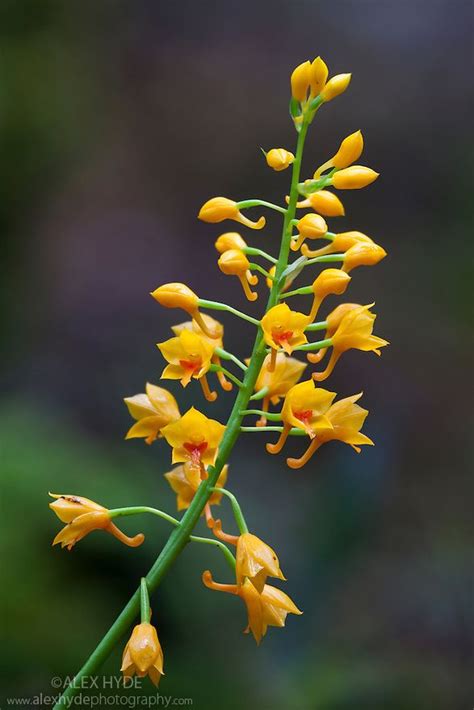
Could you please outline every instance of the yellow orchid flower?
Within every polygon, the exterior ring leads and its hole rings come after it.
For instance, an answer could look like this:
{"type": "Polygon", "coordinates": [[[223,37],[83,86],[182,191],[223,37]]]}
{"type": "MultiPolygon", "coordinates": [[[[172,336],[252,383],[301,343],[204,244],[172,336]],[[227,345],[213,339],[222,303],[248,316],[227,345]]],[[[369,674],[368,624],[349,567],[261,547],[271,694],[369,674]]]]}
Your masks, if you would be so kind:
{"type": "Polygon", "coordinates": [[[337,329],[332,337],[332,343],[333,349],[331,357],[325,370],[320,373],[313,373],[313,378],[317,381],[323,381],[331,374],[336,364],[342,353],[350,349],[358,349],[364,351],[372,351],[380,355],[380,348],[390,344],[385,340],[372,334],[373,327],[376,315],[370,311],[370,307],[375,304],[370,304],[349,310],[343,317],[337,329]]]}
{"type": "Polygon", "coordinates": [[[238,249],[230,249],[223,252],[218,260],[219,269],[226,275],[233,275],[238,277],[242,286],[246,298],[250,301],[254,301],[258,298],[258,294],[251,291],[249,285],[256,285],[258,282],[258,277],[250,272],[250,263],[244,253],[238,249]]]}
{"type": "Polygon", "coordinates": [[[328,102],[340,95],[346,90],[351,80],[351,73],[345,73],[343,74],[336,75],[329,80],[321,91],[320,94],[324,101],[328,102]]]}
{"type": "MultiPolygon", "coordinates": [[[[177,494],[177,511],[187,509],[192,501],[197,490],[202,480],[202,468],[185,463],[174,468],[164,475],[173,491],[177,494]]],[[[228,465],[225,465],[222,470],[215,487],[224,488],[227,480],[228,465]]],[[[209,505],[216,505],[220,504],[222,498],[222,494],[214,491],[209,499],[209,505]]]]}
{"type": "Polygon", "coordinates": [[[316,387],[313,380],[309,380],[297,384],[290,389],[285,398],[281,413],[283,424],[283,429],[278,440],[275,444],[266,444],[267,451],[272,454],[276,454],[281,451],[293,426],[306,432],[310,438],[314,439],[319,432],[333,427],[326,415],[337,393],[316,387]]]}
{"type": "Polygon", "coordinates": [[[172,463],[190,462],[194,466],[212,465],[217,455],[217,449],[225,431],[225,426],[215,420],[210,419],[192,407],[178,420],[165,426],[162,430],[162,434],[172,449],[172,463]]]}
{"type": "MultiPolygon", "coordinates": [[[[267,370],[270,365],[271,355],[267,355],[265,359],[255,384],[255,390],[256,392],[264,388],[268,390],[262,402],[262,411],[267,412],[269,407],[269,403],[276,405],[292,386],[296,384],[306,367],[306,364],[294,358],[288,356],[282,352],[278,352],[276,356],[274,371],[267,370]]],[[[267,419],[263,416],[256,422],[257,426],[265,426],[267,419]]]]}
{"type": "Polygon", "coordinates": [[[211,572],[207,570],[202,574],[202,580],[205,586],[212,590],[230,593],[239,596],[246,604],[248,619],[248,624],[244,632],[251,632],[258,646],[265,635],[269,626],[284,627],[287,615],[291,613],[300,615],[304,612],[299,610],[289,596],[280,590],[270,585],[264,585],[263,589],[260,594],[250,580],[246,578],[242,585],[232,584],[219,584],[213,580],[211,572]]]}
{"type": "Polygon", "coordinates": [[[327,223],[321,215],[312,213],[308,213],[298,220],[296,227],[299,233],[298,237],[292,240],[290,247],[293,251],[297,251],[302,245],[305,239],[317,239],[322,237],[328,232],[327,223]]]}
{"type": "Polygon", "coordinates": [[[265,343],[272,348],[270,363],[266,368],[271,372],[275,371],[277,349],[282,348],[289,356],[293,352],[294,348],[307,342],[304,332],[310,321],[307,316],[299,312],[291,310],[286,303],[280,304],[269,309],[261,321],[261,325],[263,330],[265,343]]]}
{"type": "Polygon", "coordinates": [[[207,381],[206,374],[209,370],[214,352],[214,348],[206,338],[190,330],[182,330],[177,336],[157,345],[168,364],[161,375],[162,379],[179,379],[183,387],[187,386],[192,378],[199,380],[204,394],[208,401],[214,401],[217,396],[216,392],[211,392],[207,381]]]}
{"type": "Polygon", "coordinates": [[[265,226],[266,221],[264,216],[260,217],[257,222],[253,222],[242,214],[237,206],[237,203],[225,197],[216,197],[207,201],[201,208],[197,218],[209,223],[218,223],[227,219],[234,220],[244,225],[253,229],[261,229],[265,226]]]}
{"type": "Polygon", "coordinates": [[[317,437],[311,442],[306,452],[299,459],[287,458],[287,464],[294,469],[299,468],[306,464],[318,448],[323,444],[333,440],[338,440],[349,445],[359,454],[361,450],[359,445],[374,445],[374,442],[360,431],[369,412],[356,404],[357,400],[363,395],[361,393],[340,400],[331,406],[326,415],[332,425],[333,429],[327,429],[318,433],[317,437]]]}
{"type": "Polygon", "coordinates": [[[206,320],[199,310],[199,298],[189,287],[182,283],[178,282],[176,283],[168,283],[161,286],[151,292],[151,296],[161,305],[167,308],[180,308],[186,311],[199,325],[208,337],[213,338],[219,338],[219,333],[213,332],[206,324],[206,320]]]}
{"type": "Polygon", "coordinates": [[[131,415],[137,422],[130,428],[125,437],[126,439],[137,438],[144,438],[147,444],[151,444],[160,436],[162,427],[180,418],[178,405],[173,395],[165,389],[146,382],[146,393],[142,393],[123,399],[131,415]]]}
{"type": "Polygon", "coordinates": [[[68,494],[53,494],[48,494],[56,500],[48,505],[56,514],[61,521],[66,523],[65,527],[57,534],[53,541],[53,545],[61,543],[62,548],[66,547],[70,551],[74,545],[91,532],[95,530],[105,530],[125,544],[131,547],[136,547],[142,544],[145,536],[141,533],[132,538],[127,536],[112,523],[108,509],[86,498],[68,494]]]}
{"type": "MultiPolygon", "coordinates": [[[[336,331],[347,312],[361,307],[361,304],[351,303],[343,303],[336,307],[326,318],[327,326],[324,339],[330,339],[336,331]]],[[[313,353],[307,353],[307,358],[309,362],[314,364],[320,362],[324,357],[328,349],[329,348],[323,348],[318,351],[313,353]]]]}
{"type": "Polygon", "coordinates": [[[314,320],[324,299],[330,295],[340,295],[344,293],[348,286],[351,279],[343,270],[339,269],[329,268],[322,271],[317,277],[312,284],[313,298],[313,303],[308,317],[310,322],[314,320]]]}
{"type": "MultiPolygon", "coordinates": [[[[213,348],[212,363],[220,366],[221,362],[220,358],[215,352],[215,348],[223,348],[223,342],[224,328],[222,324],[207,314],[202,314],[201,318],[205,325],[207,331],[214,333],[214,337],[209,337],[195,320],[185,322],[171,327],[172,331],[178,336],[184,330],[192,331],[206,340],[213,348]]],[[[217,370],[216,375],[222,389],[229,392],[233,387],[232,383],[227,380],[223,372],[217,370]]]]}
{"type": "Polygon", "coordinates": [[[386,251],[380,246],[371,241],[364,241],[360,240],[355,243],[346,251],[341,269],[347,273],[348,273],[353,269],[361,265],[370,266],[376,265],[378,263],[387,255],[386,251]]]}
{"type": "Polygon", "coordinates": [[[244,533],[239,536],[237,543],[236,560],[236,575],[237,585],[241,586],[247,577],[254,586],[258,592],[261,592],[268,576],[286,580],[280,568],[277,556],[273,549],[256,536],[250,533],[244,533]]]}
{"type": "Polygon", "coordinates": [[[333,240],[326,246],[320,249],[313,251],[309,250],[306,244],[303,245],[301,249],[301,253],[309,258],[340,252],[346,252],[356,244],[363,242],[369,244],[374,244],[373,240],[369,237],[358,231],[351,231],[347,232],[336,234],[333,240]]]}
{"type": "Polygon", "coordinates": [[[155,627],[148,623],[144,622],[135,626],[129,639],[126,645],[123,653],[121,670],[125,678],[132,678],[135,674],[139,677],[142,678],[148,675],[153,684],[157,687],[163,673],[163,654],[162,650],[155,627]]]}

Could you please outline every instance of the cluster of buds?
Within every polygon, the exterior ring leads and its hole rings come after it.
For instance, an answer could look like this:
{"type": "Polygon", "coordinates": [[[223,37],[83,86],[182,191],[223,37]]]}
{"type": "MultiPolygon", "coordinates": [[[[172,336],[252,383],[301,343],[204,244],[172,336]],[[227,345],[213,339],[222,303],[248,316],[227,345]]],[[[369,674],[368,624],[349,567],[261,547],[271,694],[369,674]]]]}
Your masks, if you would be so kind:
{"type": "Polygon", "coordinates": [[[379,177],[371,168],[354,164],[363,152],[363,137],[359,130],[345,138],[332,158],[322,163],[308,179],[300,181],[301,162],[307,130],[319,108],[346,90],[352,75],[340,74],[329,79],[327,66],[320,57],[300,64],[291,75],[290,111],[298,136],[295,154],[281,147],[263,151],[268,167],[278,172],[292,166],[291,191],[280,206],[256,198],[237,202],[221,196],[208,200],[199,211],[198,219],[215,225],[229,218],[252,230],[264,229],[265,216],[254,221],[243,213],[255,207],[272,209],[283,216],[283,230],[279,256],[270,254],[257,245],[251,247],[238,231],[217,234],[218,267],[223,274],[238,277],[247,300],[256,301],[259,271],[270,290],[268,304],[258,319],[226,303],[201,298],[187,285],[176,281],[159,286],[150,294],[162,307],[183,310],[189,319],[172,326],[173,337],[156,344],[165,362],[161,380],[178,380],[183,388],[198,380],[205,402],[212,403],[217,397],[207,378],[214,372],[223,391],[239,390],[225,425],[192,407],[182,415],[174,395],[158,385],[147,383],[144,392],[124,399],[134,421],[125,438],[141,438],[149,445],[162,439],[170,448],[172,469],[163,475],[176,496],[177,512],[185,511],[180,519],[148,506],[107,509],[85,498],[55,494],[51,507],[66,525],[53,541],[69,548],[92,530],[106,530],[131,548],[143,543],[143,534],[129,538],[112,523],[117,516],[151,512],[177,527],[140,589],[141,623],[134,628],[123,654],[122,670],[125,675],[148,675],[156,685],[163,674],[163,655],[155,627],[151,625],[148,595],[161,579],[162,574],[188,541],[215,545],[223,552],[233,571],[232,583],[216,583],[208,569],[202,575],[203,583],[211,589],[231,593],[245,602],[248,620],[246,629],[259,645],[269,626],[284,627],[287,615],[302,613],[286,593],[266,583],[268,577],[285,580],[275,551],[249,530],[237,499],[227,487],[229,457],[238,435],[249,432],[278,432],[278,439],[265,445],[269,454],[280,454],[290,436],[308,437],[308,444],[299,458],[287,458],[288,467],[298,469],[308,463],[323,443],[341,441],[360,453],[362,445],[374,444],[361,430],[368,413],[358,403],[361,393],[339,398],[336,393],[318,386],[329,377],[344,352],[354,349],[379,353],[388,342],[372,333],[376,316],[371,309],[375,304],[341,303],[320,320],[316,320],[328,297],[342,295],[349,289],[355,267],[377,265],[387,254],[372,238],[358,231],[331,232],[326,220],[346,215],[342,201],[329,187],[338,190],[363,188],[379,177]],[[224,326],[203,310],[231,313],[256,329],[251,356],[238,356],[224,348],[224,326]],[[239,535],[223,531],[222,521],[214,517],[213,508],[225,499],[230,503],[239,535]],[[293,282],[318,264],[324,266],[309,285],[289,290],[293,282]],[[311,296],[312,302],[302,313],[291,308],[292,296],[311,296]],[[202,515],[212,537],[203,538],[192,535],[195,525],[202,515]],[[319,364],[328,355],[326,366],[305,375],[307,368],[319,364]],[[261,401],[261,409],[248,409],[250,401],[261,401]],[[324,332],[324,339],[312,340],[312,333],[324,332]],[[299,209],[310,210],[298,219],[295,214],[299,209]],[[252,427],[244,418],[257,416],[252,427]],[[319,247],[310,250],[307,241],[319,247]]]}

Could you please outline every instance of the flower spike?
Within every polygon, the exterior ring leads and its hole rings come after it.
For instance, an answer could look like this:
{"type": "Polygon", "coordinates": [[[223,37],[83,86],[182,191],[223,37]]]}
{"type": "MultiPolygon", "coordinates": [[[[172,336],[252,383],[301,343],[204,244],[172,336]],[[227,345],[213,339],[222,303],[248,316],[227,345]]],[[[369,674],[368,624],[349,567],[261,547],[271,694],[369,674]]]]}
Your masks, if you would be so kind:
{"type": "Polygon", "coordinates": [[[218,223],[227,219],[234,220],[250,228],[260,230],[265,226],[266,221],[264,216],[260,217],[257,222],[253,222],[242,214],[239,209],[236,202],[224,197],[216,197],[207,201],[201,208],[198,217],[201,220],[210,223],[218,223]]]}

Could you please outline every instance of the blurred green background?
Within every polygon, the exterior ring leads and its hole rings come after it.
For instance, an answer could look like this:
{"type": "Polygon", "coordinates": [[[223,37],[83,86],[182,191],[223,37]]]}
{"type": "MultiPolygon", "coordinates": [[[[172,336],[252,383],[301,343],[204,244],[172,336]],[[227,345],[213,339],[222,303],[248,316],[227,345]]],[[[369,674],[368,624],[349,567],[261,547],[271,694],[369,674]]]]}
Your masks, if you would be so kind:
{"type": "MultiPolygon", "coordinates": [[[[343,194],[347,217],[330,222],[334,230],[358,229],[373,236],[390,254],[377,268],[356,270],[348,300],[377,303],[377,333],[393,343],[380,358],[353,351],[343,358],[329,384],[343,396],[362,390],[370,414],[364,430],[378,443],[358,456],[340,443],[325,446],[305,469],[292,473],[281,458],[264,454],[264,434],[239,441],[231,463],[229,487],[239,495],[251,528],[278,551],[290,594],[306,614],[289,618],[286,630],[271,629],[259,650],[243,631],[244,605],[230,596],[212,593],[201,585],[200,571],[210,567],[219,581],[229,581],[226,566],[212,548],[187,549],[153,597],[154,618],[166,656],[161,694],[192,698],[194,708],[447,710],[472,707],[473,626],[471,453],[469,449],[470,315],[472,104],[472,3],[466,0],[208,2],[3,0],[0,7],[2,62],[0,81],[0,203],[3,391],[0,407],[2,491],[2,666],[4,696],[31,696],[51,692],[51,678],[75,672],[116,616],[157,555],[169,531],[162,520],[129,519],[121,526],[132,534],[142,529],[148,537],[141,549],[126,549],[110,536],[93,534],[69,553],[49,546],[61,524],[48,508],[47,490],[85,495],[111,507],[147,503],[173,511],[176,503],[161,475],[169,468],[169,451],[162,442],[150,447],[122,440],[130,420],[120,398],[142,391],[145,380],[157,382],[163,363],[154,343],[170,337],[169,326],[182,317],[153,303],[147,292],[166,281],[183,280],[204,297],[225,300],[258,315],[261,304],[244,303],[239,284],[217,271],[213,239],[233,225],[204,225],[195,219],[200,205],[210,197],[283,199],[289,175],[268,170],[259,149],[294,145],[294,133],[287,114],[289,73],[296,64],[321,53],[334,73],[353,71],[351,90],[319,112],[307,144],[305,177],[334,152],[342,138],[361,127],[367,141],[362,162],[382,172],[378,182],[364,191],[343,194]]],[[[192,402],[224,422],[233,397],[223,394],[211,409],[194,383],[184,392],[172,384],[183,410],[192,402]]],[[[225,317],[227,348],[245,357],[252,329],[225,317]]],[[[279,220],[270,215],[265,232],[244,233],[245,239],[272,251],[279,240],[279,220]]],[[[117,675],[120,648],[102,671],[117,675]]]]}

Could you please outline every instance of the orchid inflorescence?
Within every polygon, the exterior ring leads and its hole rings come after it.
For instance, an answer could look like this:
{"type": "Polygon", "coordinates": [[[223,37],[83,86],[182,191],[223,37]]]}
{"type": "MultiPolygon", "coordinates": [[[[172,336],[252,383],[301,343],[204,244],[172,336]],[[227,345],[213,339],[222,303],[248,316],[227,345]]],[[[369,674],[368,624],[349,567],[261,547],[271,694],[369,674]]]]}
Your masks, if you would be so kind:
{"type": "MultiPolygon", "coordinates": [[[[249,630],[259,644],[269,626],[283,627],[288,613],[302,613],[281,589],[267,584],[267,577],[285,580],[275,551],[249,530],[237,498],[226,488],[230,453],[241,432],[277,432],[277,440],[266,443],[269,454],[280,454],[289,436],[306,437],[308,442],[300,457],[285,459],[291,470],[307,465],[321,445],[334,440],[344,442],[360,453],[360,446],[374,444],[361,430],[368,412],[359,405],[360,393],[337,399],[337,394],[318,385],[329,377],[343,353],[351,349],[379,353],[388,342],[373,334],[375,315],[372,304],[341,303],[321,320],[316,320],[327,297],[346,293],[356,267],[376,265],[387,252],[361,231],[331,232],[326,219],[345,215],[344,203],[329,188],[339,190],[364,188],[379,176],[369,167],[354,164],[363,151],[363,137],[359,130],[345,138],[332,158],[322,163],[307,180],[300,180],[301,163],[307,131],[320,107],[346,90],[352,75],[341,74],[328,79],[327,64],[320,58],[300,64],[291,74],[290,114],[298,136],[295,154],[281,147],[263,151],[268,166],[278,172],[292,167],[290,192],[279,206],[259,199],[234,200],[218,196],[207,201],[199,211],[199,219],[214,225],[230,219],[252,230],[262,230],[266,223],[264,215],[253,221],[244,212],[255,207],[272,209],[283,216],[283,228],[279,254],[274,256],[261,249],[262,236],[254,247],[237,231],[224,232],[217,237],[218,266],[223,274],[237,277],[249,302],[258,299],[259,274],[271,292],[264,312],[259,320],[225,303],[201,298],[187,285],[177,282],[162,284],[150,294],[162,307],[183,310],[188,318],[172,327],[173,335],[157,345],[166,363],[160,379],[178,380],[184,388],[197,379],[206,402],[214,402],[218,395],[209,378],[213,372],[222,391],[238,390],[226,425],[192,407],[182,414],[174,396],[165,388],[148,382],[144,392],[124,399],[134,421],[125,438],[142,438],[148,445],[162,438],[170,447],[173,468],[164,475],[177,497],[177,510],[185,512],[179,520],[161,510],[145,506],[109,509],[80,496],[54,494],[51,507],[66,525],[53,541],[70,549],[90,531],[102,529],[133,548],[143,542],[143,534],[129,539],[112,521],[119,516],[152,513],[174,525],[174,530],[139,589],[79,674],[90,673],[97,657],[104,658],[141,608],[141,623],[135,627],[123,653],[122,671],[126,675],[148,675],[156,685],[163,674],[163,655],[155,627],[150,622],[149,593],[157,587],[167,569],[189,541],[215,545],[223,552],[233,572],[232,583],[216,583],[208,570],[201,576],[206,587],[238,596],[246,603],[249,630]],[[257,332],[251,355],[242,359],[224,348],[224,327],[205,310],[227,312],[246,321],[257,332]],[[240,534],[226,533],[212,510],[226,498],[230,503],[240,534]],[[294,281],[317,265],[324,268],[311,278],[313,283],[290,290],[294,281]],[[311,302],[304,313],[291,309],[291,298],[296,295],[311,295],[311,302]],[[192,532],[202,514],[213,537],[197,537],[192,532]],[[328,355],[326,366],[304,375],[309,365],[317,365],[328,355]],[[261,402],[261,409],[251,409],[250,401],[261,402]],[[318,331],[324,332],[324,338],[312,339],[318,331]],[[297,218],[297,210],[310,210],[297,218]],[[252,426],[246,418],[257,417],[252,426]],[[296,359],[300,352],[308,361],[296,359]]],[[[75,693],[71,686],[64,695],[75,693]]]]}

